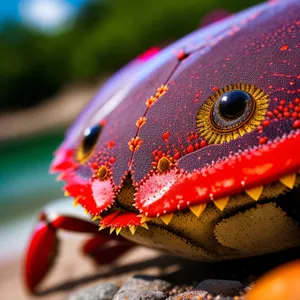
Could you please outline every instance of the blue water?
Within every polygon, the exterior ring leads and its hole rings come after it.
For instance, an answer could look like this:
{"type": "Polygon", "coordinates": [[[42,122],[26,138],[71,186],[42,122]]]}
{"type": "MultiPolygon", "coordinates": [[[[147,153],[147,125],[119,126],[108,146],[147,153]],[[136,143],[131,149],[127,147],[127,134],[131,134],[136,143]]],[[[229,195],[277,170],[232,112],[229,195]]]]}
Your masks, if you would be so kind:
{"type": "Polygon", "coordinates": [[[2,143],[0,147],[0,207],[0,225],[9,222],[15,221],[27,215],[32,215],[33,211],[38,211],[47,203],[62,196],[63,192],[61,191],[62,183],[55,180],[55,176],[49,174],[48,169],[52,158],[52,154],[63,138],[63,134],[60,132],[41,136],[37,136],[26,139],[13,141],[6,143],[2,143]]]}

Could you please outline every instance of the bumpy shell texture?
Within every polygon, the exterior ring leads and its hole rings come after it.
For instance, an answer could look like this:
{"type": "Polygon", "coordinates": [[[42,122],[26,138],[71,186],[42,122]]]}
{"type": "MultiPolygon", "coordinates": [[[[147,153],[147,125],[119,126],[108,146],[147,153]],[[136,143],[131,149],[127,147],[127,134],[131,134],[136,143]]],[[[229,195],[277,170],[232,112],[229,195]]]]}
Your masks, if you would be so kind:
{"type": "Polygon", "coordinates": [[[272,252],[300,245],[298,190],[300,163],[298,152],[300,144],[300,2],[296,0],[283,1],[272,1],[249,9],[192,33],[163,50],[152,49],[131,62],[108,81],[82,113],[67,133],[66,138],[57,151],[51,168],[52,172],[60,172],[59,178],[66,181],[65,190],[92,215],[100,218],[100,229],[109,228],[138,243],[197,259],[212,260],[240,257],[272,252]],[[231,96],[234,91],[244,91],[249,97],[240,114],[231,119],[223,118],[219,103],[225,94],[231,96]]]}

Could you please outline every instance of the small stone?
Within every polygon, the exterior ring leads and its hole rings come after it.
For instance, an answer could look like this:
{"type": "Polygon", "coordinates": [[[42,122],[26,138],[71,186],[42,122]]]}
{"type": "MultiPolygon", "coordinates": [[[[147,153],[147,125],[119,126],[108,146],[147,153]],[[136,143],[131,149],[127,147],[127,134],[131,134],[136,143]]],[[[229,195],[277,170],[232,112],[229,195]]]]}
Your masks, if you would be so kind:
{"type": "Polygon", "coordinates": [[[168,282],[158,279],[154,277],[142,275],[137,275],[128,279],[122,286],[112,300],[126,300],[130,299],[131,300],[164,300],[168,297],[164,292],[169,289],[173,286],[168,282]]]}
{"type": "Polygon", "coordinates": [[[116,285],[108,283],[101,283],[103,284],[98,284],[93,286],[89,288],[83,289],[77,292],[75,292],[68,297],[68,300],[112,300],[114,296],[117,292],[118,291],[118,287],[116,285]]]}
{"type": "Polygon", "coordinates": [[[167,300],[188,300],[186,299],[193,300],[206,300],[210,298],[207,298],[208,293],[205,291],[189,291],[184,293],[183,293],[167,298],[167,300]]]}
{"type": "Polygon", "coordinates": [[[209,279],[203,281],[199,283],[195,289],[197,290],[206,291],[214,295],[229,296],[233,297],[240,294],[238,293],[246,287],[239,281],[221,280],[213,279],[209,279]]]}
{"type": "Polygon", "coordinates": [[[230,297],[228,296],[229,297],[221,296],[220,295],[218,296],[210,298],[213,300],[241,300],[243,299],[239,297],[241,296],[230,297]]]}
{"type": "Polygon", "coordinates": [[[175,285],[169,290],[168,291],[168,296],[171,297],[169,296],[174,296],[178,294],[181,294],[185,292],[190,291],[194,289],[194,285],[189,285],[183,284],[185,285],[175,285]]]}
{"type": "Polygon", "coordinates": [[[128,279],[122,286],[119,291],[119,292],[124,290],[145,291],[159,291],[164,292],[169,289],[173,286],[169,282],[155,278],[155,277],[143,275],[137,275],[133,277],[128,279]]]}
{"type": "Polygon", "coordinates": [[[158,291],[142,291],[126,290],[122,290],[124,291],[119,291],[113,298],[113,300],[159,300],[164,300],[168,297],[167,296],[165,293],[158,291]]]}

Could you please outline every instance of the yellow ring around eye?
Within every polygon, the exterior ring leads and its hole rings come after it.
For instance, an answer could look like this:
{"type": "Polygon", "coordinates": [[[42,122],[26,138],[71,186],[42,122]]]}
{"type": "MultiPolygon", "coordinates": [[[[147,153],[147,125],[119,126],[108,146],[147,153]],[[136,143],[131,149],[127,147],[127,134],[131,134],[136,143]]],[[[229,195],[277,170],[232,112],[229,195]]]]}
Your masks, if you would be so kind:
{"type": "Polygon", "coordinates": [[[238,83],[238,84],[229,85],[220,89],[210,96],[197,112],[196,122],[199,134],[210,144],[220,144],[225,142],[229,142],[242,136],[247,133],[251,132],[264,121],[269,101],[269,96],[265,92],[253,85],[249,84],[238,83]],[[247,92],[252,97],[253,103],[252,109],[248,117],[240,124],[233,128],[225,128],[227,129],[220,128],[215,124],[212,116],[215,103],[223,94],[234,90],[241,90],[247,92]]]}
{"type": "Polygon", "coordinates": [[[80,164],[84,164],[89,158],[91,155],[93,151],[92,150],[87,153],[84,152],[82,145],[80,145],[76,153],[76,159],[80,164]]]}

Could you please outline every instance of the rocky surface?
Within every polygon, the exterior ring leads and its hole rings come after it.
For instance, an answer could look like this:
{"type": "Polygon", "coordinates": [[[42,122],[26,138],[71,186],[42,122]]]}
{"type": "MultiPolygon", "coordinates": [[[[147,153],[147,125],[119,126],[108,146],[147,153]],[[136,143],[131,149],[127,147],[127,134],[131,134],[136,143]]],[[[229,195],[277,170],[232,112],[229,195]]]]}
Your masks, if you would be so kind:
{"type": "Polygon", "coordinates": [[[148,290],[165,292],[171,288],[172,284],[164,280],[159,279],[151,276],[141,275],[136,275],[129,279],[125,281],[125,282],[122,286],[119,291],[129,290],[140,291],[146,291],[148,290]]]}
{"type": "Polygon", "coordinates": [[[208,300],[210,296],[207,292],[203,291],[189,291],[167,298],[167,300],[203,300],[208,300]]]}
{"type": "Polygon", "coordinates": [[[101,284],[98,284],[93,286],[89,288],[84,289],[78,292],[74,293],[69,296],[68,300],[111,300],[118,291],[118,287],[116,285],[109,283],[105,283],[101,284]]]}
{"type": "Polygon", "coordinates": [[[68,300],[187,300],[233,300],[242,299],[239,294],[243,293],[245,286],[238,281],[221,280],[211,279],[205,280],[199,283],[196,287],[184,285],[180,286],[174,286],[169,282],[150,276],[140,275],[127,279],[123,285],[118,289],[114,284],[99,284],[71,295],[68,300]]]}
{"type": "Polygon", "coordinates": [[[164,300],[167,298],[167,294],[165,292],[171,288],[171,284],[169,282],[162,280],[149,276],[135,276],[128,279],[122,286],[119,290],[117,294],[113,298],[113,300],[125,300],[129,299],[136,300],[164,300]]]}
{"type": "Polygon", "coordinates": [[[128,290],[124,290],[118,293],[111,299],[116,300],[160,300],[164,300],[168,297],[167,296],[165,293],[158,291],[140,291],[128,290]]]}
{"type": "Polygon", "coordinates": [[[245,287],[242,283],[238,281],[224,280],[211,279],[207,279],[198,284],[195,289],[197,290],[206,291],[213,295],[228,296],[234,297],[235,296],[239,295],[245,288],[245,287]]]}

